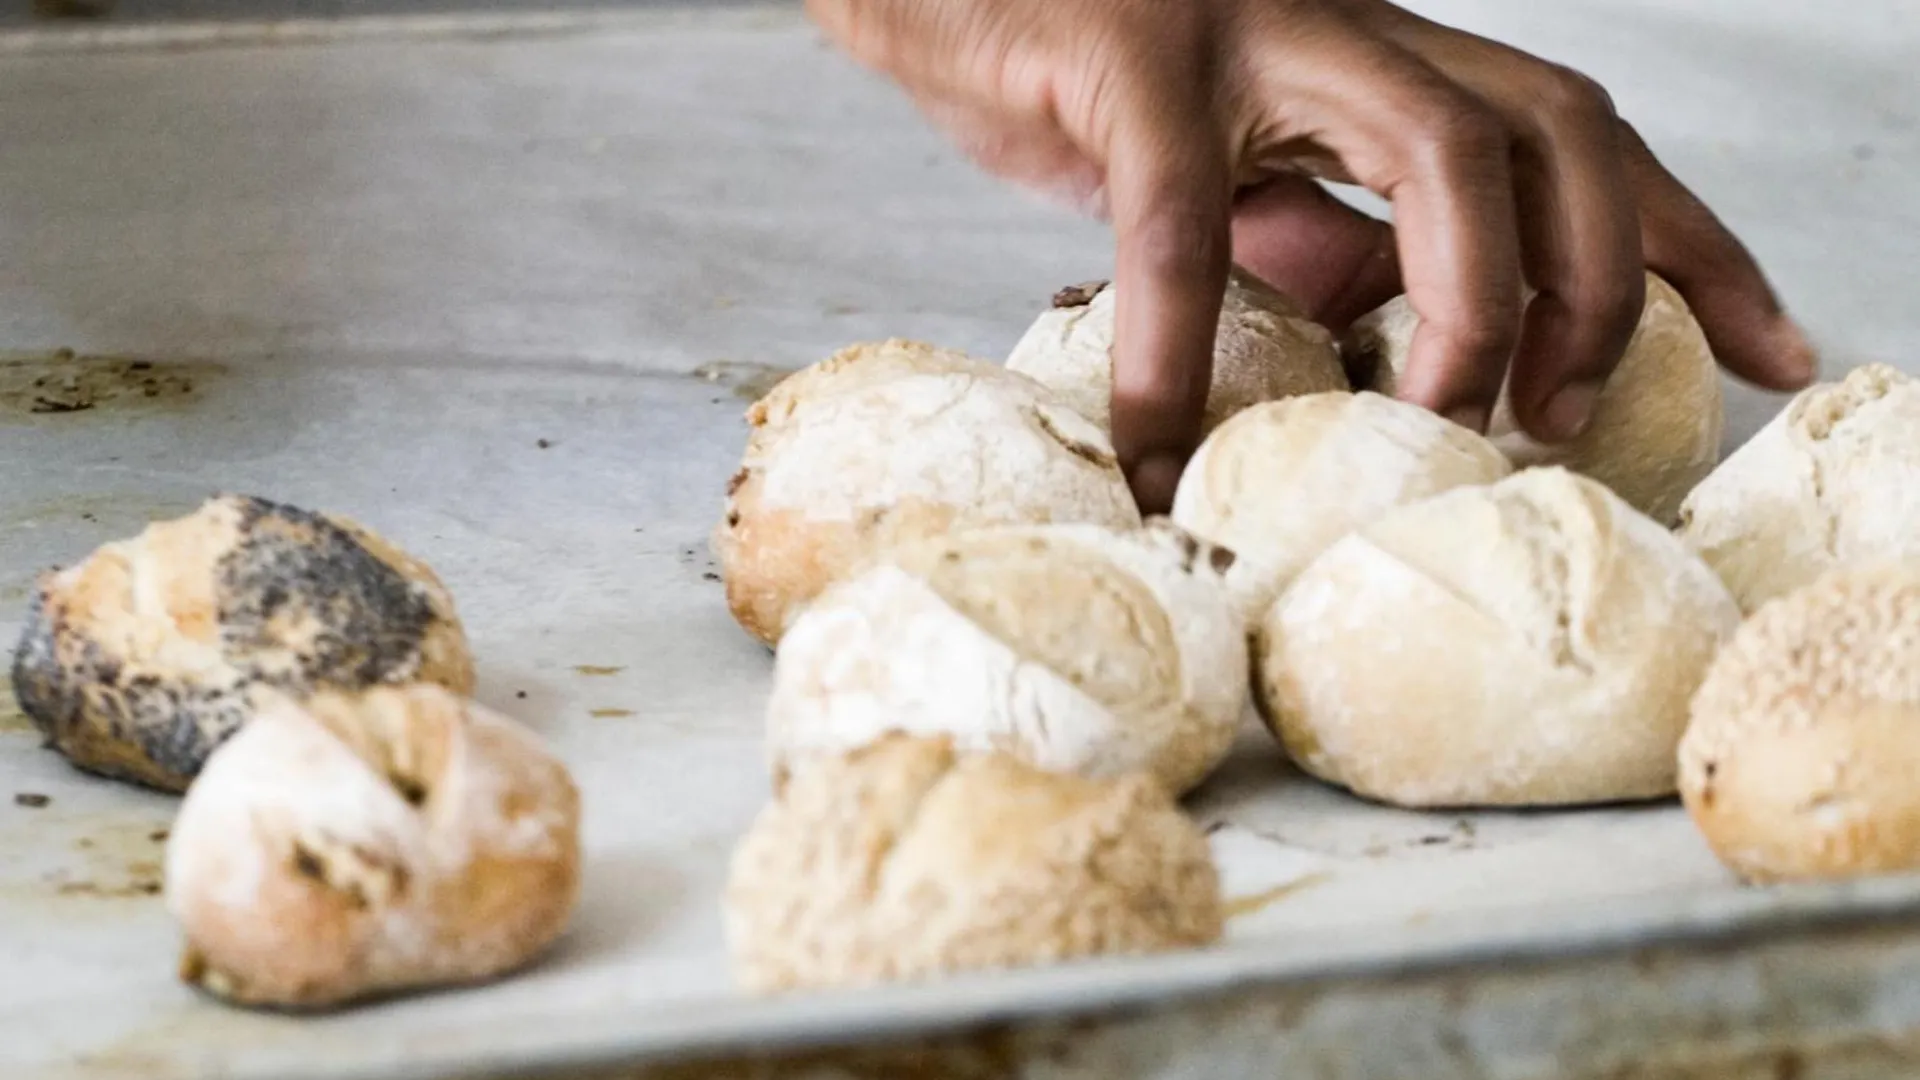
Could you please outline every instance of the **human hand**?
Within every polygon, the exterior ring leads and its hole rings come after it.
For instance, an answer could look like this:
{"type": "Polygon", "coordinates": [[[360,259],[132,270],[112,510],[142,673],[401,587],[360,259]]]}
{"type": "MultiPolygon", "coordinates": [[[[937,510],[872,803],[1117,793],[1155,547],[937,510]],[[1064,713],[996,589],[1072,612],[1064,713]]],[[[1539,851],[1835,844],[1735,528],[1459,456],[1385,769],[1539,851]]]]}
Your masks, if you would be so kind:
{"type": "Polygon", "coordinates": [[[1115,447],[1145,510],[1164,511],[1197,440],[1211,375],[1211,348],[1229,264],[1234,258],[1337,328],[1404,290],[1421,320],[1401,395],[1482,431],[1511,368],[1511,400],[1520,425],[1543,442],[1565,441],[1584,429],[1596,394],[1628,342],[1643,304],[1644,267],[1660,273],[1689,301],[1720,361],[1733,373],[1768,388],[1793,389],[1812,380],[1815,358],[1745,249],[1615,115],[1607,94],[1582,76],[1498,44],[1424,20],[1381,0],[807,0],[810,13],[854,58],[894,78],[976,161],[1006,178],[1060,195],[1111,220],[1116,236],[1117,314],[1112,422],[1115,447]],[[1392,203],[1395,227],[1350,210],[1311,178],[1361,184],[1392,203]]]}

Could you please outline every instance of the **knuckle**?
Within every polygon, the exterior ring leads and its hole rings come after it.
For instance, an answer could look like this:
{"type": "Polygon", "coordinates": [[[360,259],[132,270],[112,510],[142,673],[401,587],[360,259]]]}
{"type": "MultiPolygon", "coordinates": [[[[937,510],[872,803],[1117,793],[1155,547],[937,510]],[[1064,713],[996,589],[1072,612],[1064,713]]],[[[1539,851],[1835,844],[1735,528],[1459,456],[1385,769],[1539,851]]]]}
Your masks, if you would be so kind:
{"type": "Polygon", "coordinates": [[[1482,162],[1492,159],[1506,159],[1511,151],[1513,132],[1500,117],[1477,100],[1463,93],[1434,103],[1417,122],[1420,146],[1425,156],[1434,164],[1448,164],[1461,161],[1482,162]]]}
{"type": "Polygon", "coordinates": [[[1583,73],[1563,66],[1548,65],[1531,90],[1538,110],[1550,115],[1596,124],[1613,124],[1617,119],[1617,112],[1612,97],[1602,85],[1583,73]]]}

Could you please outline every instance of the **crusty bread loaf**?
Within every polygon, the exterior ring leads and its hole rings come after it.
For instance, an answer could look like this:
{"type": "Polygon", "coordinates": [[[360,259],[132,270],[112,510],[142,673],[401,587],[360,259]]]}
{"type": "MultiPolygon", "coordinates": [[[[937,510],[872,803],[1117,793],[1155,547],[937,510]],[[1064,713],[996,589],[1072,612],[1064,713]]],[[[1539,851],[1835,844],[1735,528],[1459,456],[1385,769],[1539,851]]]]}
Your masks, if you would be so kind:
{"type": "Polygon", "coordinates": [[[261,685],[297,696],[321,690],[355,690],[375,685],[431,682],[465,695],[474,683],[471,655],[451,598],[432,571],[373,533],[351,522],[254,498],[229,496],[211,500],[190,517],[154,524],[134,539],[105,545],[77,566],[45,576],[39,584],[11,672],[16,698],[53,746],[82,768],[172,791],[184,790],[210,754],[248,716],[250,692],[261,685]]]}
{"type": "Polygon", "coordinates": [[[321,694],[302,703],[266,693],[254,719],[215,754],[186,797],[169,839],[166,858],[166,902],[186,933],[182,978],[222,998],[245,1004],[316,1009],[404,989],[485,979],[526,963],[560,934],[574,905],[579,881],[578,795],[567,771],[525,728],[437,687],[422,686],[352,695],[321,694]]]}
{"type": "Polygon", "coordinates": [[[1330,544],[1391,509],[1460,486],[1495,482],[1511,472],[1510,464],[1487,439],[1422,408],[1371,393],[1328,392],[1256,405],[1229,419],[1203,443],[1183,475],[1172,508],[1173,519],[1189,531],[1232,550],[1237,557],[1226,578],[1229,589],[1248,624],[1260,618],[1303,566],[1330,544]]]}
{"type": "Polygon", "coordinates": [[[1689,812],[1720,859],[1753,882],[1829,878],[1920,869],[1920,651],[1920,570],[1907,561],[1846,566],[1768,604],[1744,624],[1713,664],[1693,703],[1692,720],[1680,750],[1681,791],[1689,812]]]}
{"type": "Polygon", "coordinates": [[[1119,953],[1141,953],[1202,946],[1219,939],[1224,919],[1218,876],[1205,837],[1156,783],[1144,775],[1101,781],[1039,771],[1003,754],[956,755],[946,741],[893,734],[848,753],[809,761],[765,810],[735,851],[725,898],[726,928],[739,980],[754,992],[848,986],[1119,953]]]}
{"type": "MultiPolygon", "coordinates": [[[[1243,408],[1293,395],[1348,389],[1332,334],[1307,318],[1293,302],[1237,268],[1228,281],[1215,341],[1211,387],[1204,414],[1204,430],[1210,431],[1243,408]]],[[[1113,387],[1112,352],[1115,337],[1116,289],[1107,282],[1063,288],[1009,354],[1006,366],[1051,387],[1103,430],[1110,430],[1110,401],[1113,387]]]]}
{"type": "Polygon", "coordinates": [[[1721,575],[1748,612],[1813,581],[1830,569],[1854,563],[1920,557],[1920,383],[1886,365],[1870,365],[1853,371],[1841,382],[1818,385],[1802,393],[1697,488],[1682,507],[1680,536],[1721,575]]]}
{"type": "Polygon", "coordinates": [[[1457,489],[1394,511],[1330,547],[1304,570],[1259,625],[1257,685],[1264,714],[1294,759],[1311,773],[1373,798],[1406,806],[1557,805],[1656,797],[1675,791],[1675,749],[1687,724],[1688,701],[1715,652],[1739,622],[1738,609],[1711,571],[1666,531],[1595,482],[1557,468],[1525,470],[1495,485],[1457,489]]]}
{"type": "MultiPolygon", "coordinates": [[[[1644,312],[1622,359],[1597,400],[1588,429],[1572,441],[1550,446],[1537,443],[1518,428],[1505,393],[1498,401],[1489,425],[1489,437],[1517,466],[1562,465],[1602,482],[1633,506],[1663,525],[1672,525],[1687,494],[1715,465],[1724,428],[1724,412],[1719,371],[1700,327],[1678,292],[1656,275],[1648,273],[1644,312]]],[[[1343,346],[1356,387],[1394,394],[1420,320],[1404,296],[1355,323],[1343,346]]]]}
{"type": "Polygon", "coordinates": [[[880,552],[897,544],[966,527],[1075,521],[1126,528],[1139,524],[1139,515],[1108,439],[1049,390],[998,366],[923,344],[894,340],[851,347],[783,382],[748,411],[752,428],[742,465],[729,486],[726,514],[713,536],[731,608],[743,627],[769,645],[777,642],[794,615],[831,583],[849,576],[880,552]]]}
{"type": "Polygon", "coordinates": [[[957,534],[892,551],[872,569],[828,591],[795,623],[780,646],[768,712],[768,741],[776,776],[798,756],[851,749],[890,730],[950,735],[962,750],[1002,750],[1044,768],[1102,776],[1148,771],[1178,794],[1198,784],[1225,756],[1245,709],[1247,658],[1243,628],[1219,582],[1232,556],[1158,519],[1140,531],[1118,532],[1093,526],[1010,527],[957,534]]]}

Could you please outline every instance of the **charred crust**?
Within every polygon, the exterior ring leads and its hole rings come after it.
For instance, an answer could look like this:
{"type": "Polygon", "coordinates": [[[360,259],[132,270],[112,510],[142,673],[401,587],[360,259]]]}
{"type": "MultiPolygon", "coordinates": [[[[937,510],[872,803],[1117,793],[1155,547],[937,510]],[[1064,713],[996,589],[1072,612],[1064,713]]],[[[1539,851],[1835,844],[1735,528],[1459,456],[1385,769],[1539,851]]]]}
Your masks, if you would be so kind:
{"type": "Polygon", "coordinates": [[[1183,530],[1169,529],[1170,533],[1180,550],[1182,572],[1190,573],[1201,550],[1201,544],[1193,535],[1183,530]]]}
{"type": "Polygon", "coordinates": [[[726,486],[726,495],[730,497],[734,496],[748,480],[751,474],[750,468],[742,467],[733,474],[729,479],[726,486]]]}
{"type": "Polygon", "coordinates": [[[1089,305],[1098,294],[1108,286],[1108,280],[1086,282],[1065,287],[1057,291],[1051,299],[1051,306],[1055,309],[1070,309],[1089,305]]]}
{"type": "Polygon", "coordinates": [[[293,846],[290,864],[295,873],[300,876],[324,883],[326,879],[325,866],[319,856],[303,844],[296,842],[293,846]]]}
{"type": "Polygon", "coordinates": [[[1225,574],[1230,570],[1237,560],[1235,552],[1228,548],[1216,545],[1210,549],[1208,559],[1211,569],[1217,574],[1225,574]]]}
{"type": "MultiPolygon", "coordinates": [[[[365,910],[374,905],[365,888],[354,874],[336,875],[327,858],[297,839],[289,856],[289,866],[295,874],[341,896],[354,909],[365,910]]],[[[351,845],[344,850],[343,857],[384,880],[386,897],[396,897],[405,893],[411,878],[405,867],[384,858],[378,853],[359,845],[351,845]]]]}
{"type": "Polygon", "coordinates": [[[421,780],[391,772],[387,778],[390,784],[411,807],[419,808],[427,801],[428,789],[421,780]]]}

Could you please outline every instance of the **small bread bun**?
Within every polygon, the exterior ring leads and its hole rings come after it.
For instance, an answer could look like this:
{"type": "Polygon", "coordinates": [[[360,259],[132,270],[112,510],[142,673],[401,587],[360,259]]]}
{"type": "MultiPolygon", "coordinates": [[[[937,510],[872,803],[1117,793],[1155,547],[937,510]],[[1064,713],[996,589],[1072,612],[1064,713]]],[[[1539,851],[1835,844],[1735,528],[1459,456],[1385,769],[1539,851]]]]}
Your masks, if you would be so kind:
{"type": "Polygon", "coordinates": [[[1681,792],[1689,812],[1718,857],[1741,876],[1756,882],[1832,878],[1920,869],[1920,686],[1920,568],[1888,562],[1843,568],[1762,607],[1717,657],[1693,702],[1692,721],[1680,748],[1681,792]]]}
{"type": "Polygon", "coordinates": [[[1222,425],[1203,443],[1182,477],[1172,509],[1173,520],[1191,532],[1232,550],[1237,558],[1226,579],[1231,593],[1249,624],[1261,616],[1306,563],[1333,542],[1391,509],[1460,486],[1493,483],[1512,472],[1507,459],[1486,439],[1427,410],[1372,393],[1329,392],[1296,397],[1247,408],[1222,425]]]}
{"type": "Polygon", "coordinates": [[[1199,783],[1227,754],[1246,703],[1247,656],[1243,625],[1230,608],[1219,579],[1233,557],[1158,519],[1143,530],[1121,533],[1090,526],[1012,527],[959,534],[892,551],[878,566],[824,594],[792,627],[779,650],[768,712],[769,747],[777,777],[799,755],[845,751],[891,730],[950,735],[961,750],[1003,750],[1042,768],[1106,777],[1145,770],[1179,794],[1199,783]]]}
{"type": "Polygon", "coordinates": [[[730,482],[726,515],[713,536],[731,608],[742,626],[765,643],[775,644],[794,615],[828,585],[855,572],[876,554],[896,544],[965,527],[1077,521],[1124,528],[1139,525],[1139,515],[1108,439],[1049,390],[992,364],[923,344],[893,340],[852,347],[784,381],[748,411],[752,429],[742,466],[730,482]]]}
{"type": "MultiPolygon", "coordinates": [[[[1673,524],[1685,495],[1715,466],[1725,425],[1719,370],[1700,327],[1679,294],[1658,276],[1647,274],[1644,313],[1622,359],[1597,399],[1588,430],[1570,442],[1549,446],[1534,441],[1518,428],[1505,393],[1498,400],[1489,427],[1489,438],[1519,467],[1562,465],[1602,482],[1634,507],[1666,527],[1673,524]]],[[[1403,296],[1354,324],[1343,346],[1356,387],[1394,395],[1420,319],[1403,296]]]]}
{"type": "Polygon", "coordinates": [[[301,704],[267,693],[255,718],[216,753],[183,802],[166,850],[166,900],[187,936],[182,979],[237,1004],[312,1009],[407,989],[487,979],[523,965],[559,936],[574,906],[579,880],[578,795],[566,769],[523,727],[436,687],[420,686],[348,695],[322,694],[301,704]]]}
{"type": "Polygon", "coordinates": [[[1818,385],[1803,392],[1694,491],[1682,507],[1680,536],[1720,574],[1746,611],[1752,611],[1842,565],[1920,556],[1920,383],[1890,367],[1876,364],[1854,370],[1841,382],[1818,385]]]}
{"type": "Polygon", "coordinates": [[[1492,486],[1460,488],[1391,512],[1330,547],[1304,570],[1259,625],[1257,687],[1264,715],[1295,761],[1310,773],[1372,798],[1409,807],[1558,805],[1659,797],[1675,788],[1675,750],[1687,723],[1688,701],[1715,652],[1739,623],[1738,609],[1711,571],[1666,531],[1595,482],[1555,468],[1526,470],[1492,486]]]}
{"type": "MultiPolygon", "coordinates": [[[[1242,409],[1293,395],[1349,389],[1332,334],[1306,317],[1291,300],[1237,268],[1229,278],[1216,335],[1211,385],[1203,422],[1208,432],[1242,409]]],[[[1116,290],[1110,283],[1099,282],[1062,289],[1010,353],[1006,368],[1029,376],[1059,392],[1070,405],[1105,431],[1110,430],[1110,404],[1113,382],[1111,353],[1115,338],[1116,290]]]]}
{"type": "Polygon", "coordinates": [[[945,740],[892,735],[842,756],[817,759],[797,772],[736,848],[723,909],[737,977],[752,992],[852,986],[1119,953],[1144,953],[1204,946],[1220,938],[1224,920],[1218,877],[1207,841],[1158,785],[1143,775],[1102,782],[1038,771],[1005,754],[956,756],[945,740]]]}
{"type": "Polygon", "coordinates": [[[252,689],[268,687],[297,697],[321,690],[356,690],[376,685],[430,682],[464,695],[473,687],[473,661],[451,598],[431,570],[368,530],[344,520],[246,496],[212,499],[191,516],[150,526],[134,539],[105,545],[78,565],[41,579],[11,671],[16,699],[53,747],[84,769],[170,791],[184,790],[216,747],[244,722],[252,689]]]}

